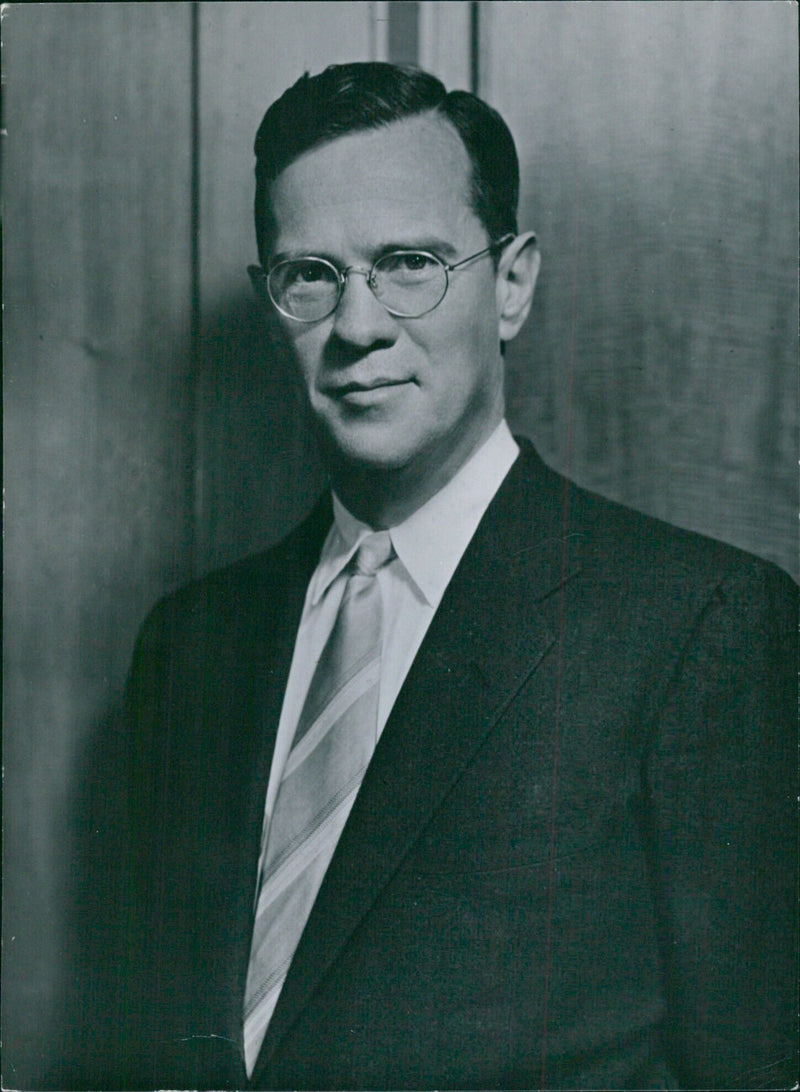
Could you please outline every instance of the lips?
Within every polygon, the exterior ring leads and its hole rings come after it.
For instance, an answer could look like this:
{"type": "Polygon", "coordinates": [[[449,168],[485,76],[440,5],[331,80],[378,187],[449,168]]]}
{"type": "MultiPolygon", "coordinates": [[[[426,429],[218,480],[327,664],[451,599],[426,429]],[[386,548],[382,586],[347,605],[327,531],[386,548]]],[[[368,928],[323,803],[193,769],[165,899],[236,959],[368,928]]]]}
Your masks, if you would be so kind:
{"type": "Polygon", "coordinates": [[[376,391],[383,387],[398,387],[403,383],[407,383],[408,379],[371,379],[359,382],[358,380],[351,380],[334,388],[337,394],[349,394],[354,391],[376,391]]]}
{"type": "Polygon", "coordinates": [[[344,397],[351,395],[367,394],[390,388],[399,387],[411,381],[404,379],[387,378],[372,379],[368,381],[351,381],[341,384],[328,386],[328,392],[337,397],[344,397]]]}

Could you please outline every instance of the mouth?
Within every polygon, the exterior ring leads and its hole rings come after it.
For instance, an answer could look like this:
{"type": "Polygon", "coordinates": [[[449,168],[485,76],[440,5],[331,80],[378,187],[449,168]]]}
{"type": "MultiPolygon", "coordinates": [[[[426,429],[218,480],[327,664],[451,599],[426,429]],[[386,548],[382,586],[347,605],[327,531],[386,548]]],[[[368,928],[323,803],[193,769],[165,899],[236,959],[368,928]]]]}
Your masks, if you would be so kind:
{"type": "Polygon", "coordinates": [[[371,402],[391,395],[391,393],[409,384],[412,380],[402,379],[379,378],[363,382],[352,381],[338,385],[329,386],[328,393],[334,398],[355,404],[362,404],[371,402]]]}

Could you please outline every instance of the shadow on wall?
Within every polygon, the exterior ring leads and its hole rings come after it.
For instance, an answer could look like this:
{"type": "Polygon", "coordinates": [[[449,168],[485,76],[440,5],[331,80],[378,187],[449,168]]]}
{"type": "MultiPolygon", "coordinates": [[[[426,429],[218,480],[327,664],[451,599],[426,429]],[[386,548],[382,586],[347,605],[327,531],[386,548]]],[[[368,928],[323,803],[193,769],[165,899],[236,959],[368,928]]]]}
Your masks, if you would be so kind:
{"type": "Polygon", "coordinates": [[[198,404],[198,467],[197,570],[206,571],[279,540],[306,514],[326,483],[301,391],[284,347],[255,301],[238,299],[216,313],[204,324],[200,339],[200,374],[198,404]]]}
{"type": "MultiPolygon", "coordinates": [[[[71,616],[80,613],[80,632],[64,621],[49,669],[21,654],[11,662],[14,687],[7,692],[7,752],[5,929],[14,940],[4,955],[3,1086],[40,1089],[69,1062],[81,1031],[65,1043],[65,1006],[95,989],[98,969],[82,962],[79,944],[86,917],[79,904],[87,897],[83,864],[112,822],[122,752],[116,714],[135,637],[146,613],[160,597],[196,575],[277,542],[311,508],[325,482],[292,369],[255,303],[239,298],[223,302],[204,322],[196,346],[173,342],[164,359],[137,363],[142,373],[160,375],[166,395],[158,404],[142,381],[133,407],[127,379],[109,374],[102,419],[109,443],[117,448],[131,434],[141,446],[115,453],[113,466],[106,465],[84,533],[92,553],[76,556],[70,581],[37,602],[37,617],[26,621],[40,644],[63,598],[71,616]],[[195,476],[194,514],[182,502],[195,476]],[[136,410],[140,432],[118,424],[136,410]],[[106,539],[93,534],[94,523],[108,530],[106,539]],[[52,696],[54,674],[64,683],[52,696]]],[[[68,1087],[63,1075],[48,1086],[68,1087]]]]}

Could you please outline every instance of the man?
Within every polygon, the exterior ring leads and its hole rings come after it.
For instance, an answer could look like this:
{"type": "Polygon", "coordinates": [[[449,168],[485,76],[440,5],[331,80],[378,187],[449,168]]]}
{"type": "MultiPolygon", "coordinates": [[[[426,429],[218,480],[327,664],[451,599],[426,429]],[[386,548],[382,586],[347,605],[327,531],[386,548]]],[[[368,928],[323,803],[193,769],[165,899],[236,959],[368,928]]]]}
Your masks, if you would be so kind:
{"type": "Polygon", "coordinates": [[[534,235],[516,230],[518,172],[513,140],[498,115],[472,95],[450,92],[425,73],[379,64],[353,64],[304,77],[268,110],[257,138],[256,228],[261,265],[252,276],[297,364],[333,487],[300,529],[272,550],[199,581],[158,605],[138,642],[126,703],[127,797],[117,902],[105,917],[121,926],[95,987],[104,1011],[89,1028],[96,1084],[141,1088],[680,1088],[789,1087],[794,1071],[793,836],[794,586],[778,569],[735,550],[661,524],[574,488],[544,466],[526,440],[514,441],[504,421],[502,350],[528,315],[540,263],[534,235]]]}

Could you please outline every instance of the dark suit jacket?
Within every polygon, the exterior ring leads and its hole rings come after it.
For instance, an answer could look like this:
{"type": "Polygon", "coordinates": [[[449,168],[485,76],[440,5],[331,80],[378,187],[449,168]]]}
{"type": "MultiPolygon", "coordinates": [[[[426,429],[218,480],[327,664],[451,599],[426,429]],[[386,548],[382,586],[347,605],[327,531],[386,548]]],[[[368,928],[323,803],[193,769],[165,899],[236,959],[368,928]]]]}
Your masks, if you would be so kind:
{"type": "MultiPolygon", "coordinates": [[[[794,844],[795,585],[778,569],[734,549],[664,525],[575,488],[546,468],[527,445],[484,517],[443,599],[389,719],[303,936],[263,1047],[253,1088],[787,1088],[795,1073],[794,844]]],[[[244,1088],[241,1021],[262,813],[275,734],[304,593],[332,516],[324,502],[301,528],[274,549],[193,584],[157,606],[140,635],[129,685],[125,726],[127,803],[117,888],[106,887],[101,957],[81,1004],[101,1003],[79,1036],[89,1045],[91,1075],[71,1068],[77,1088],[244,1088]]]]}

